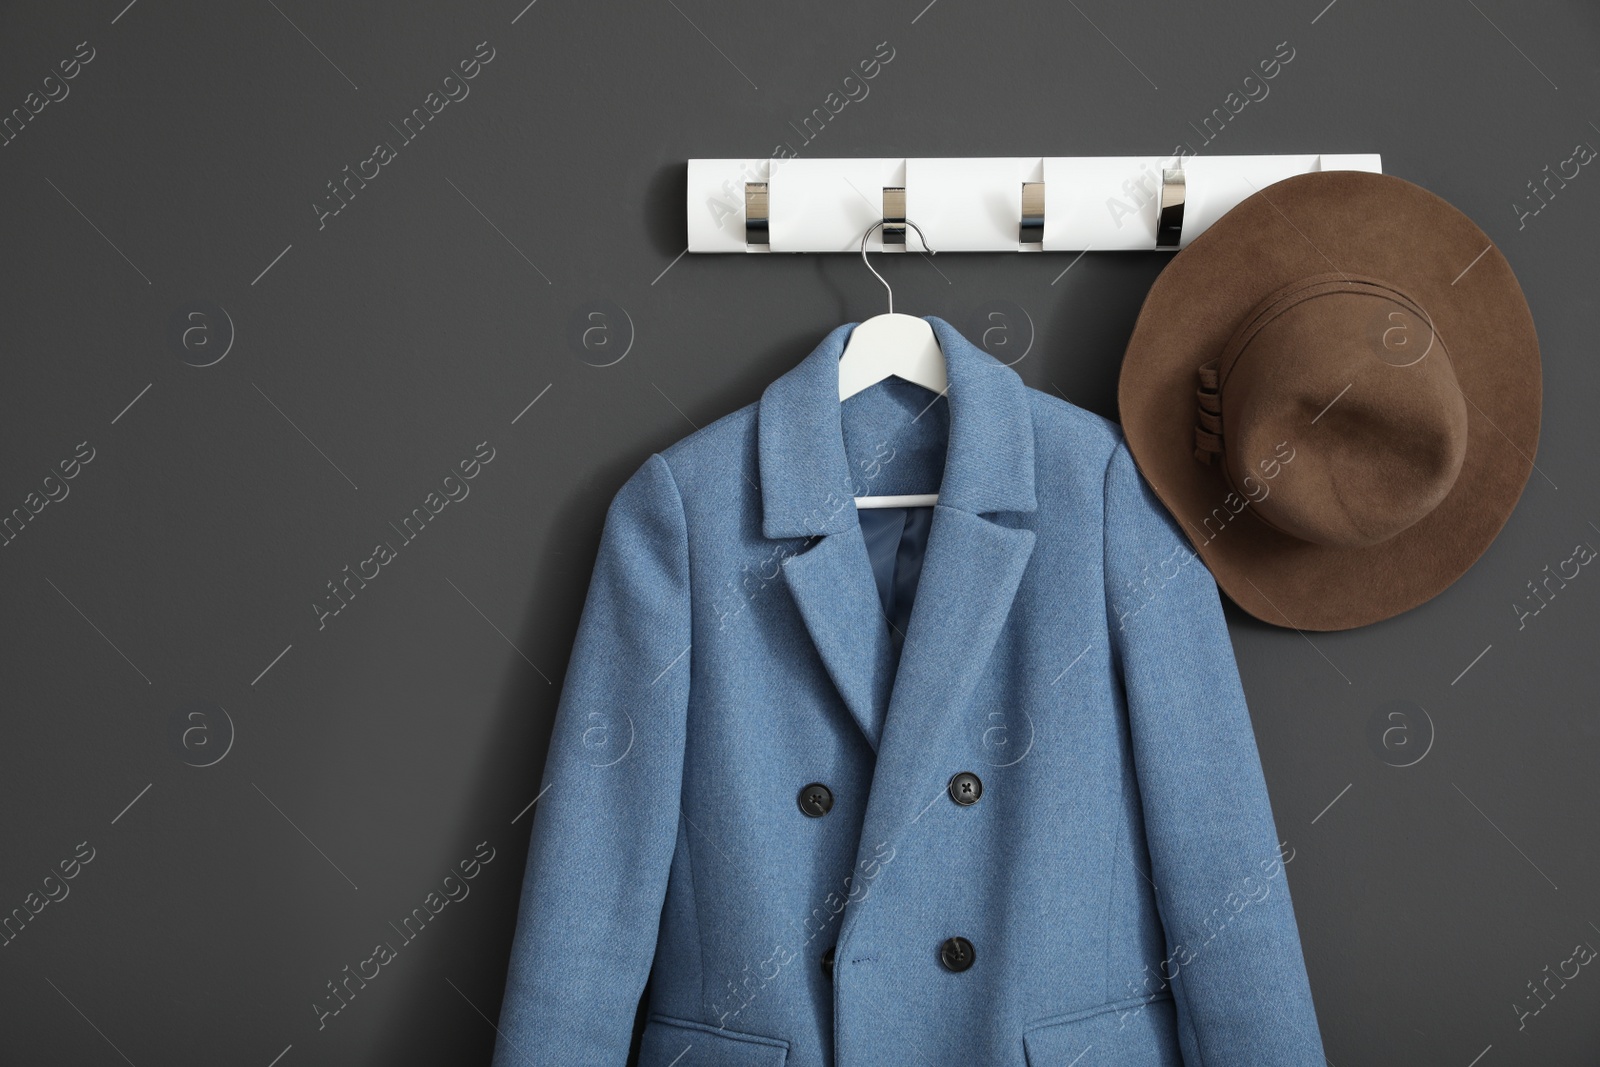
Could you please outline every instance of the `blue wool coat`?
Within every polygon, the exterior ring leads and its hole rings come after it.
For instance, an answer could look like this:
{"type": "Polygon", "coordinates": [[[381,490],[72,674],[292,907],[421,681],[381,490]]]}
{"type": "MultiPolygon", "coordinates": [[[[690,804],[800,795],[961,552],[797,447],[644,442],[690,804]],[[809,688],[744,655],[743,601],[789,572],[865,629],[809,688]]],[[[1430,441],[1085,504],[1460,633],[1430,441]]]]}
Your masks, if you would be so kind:
{"type": "Polygon", "coordinates": [[[753,402],[649,457],[617,492],[606,517],[541,779],[494,1065],[624,1065],[648,978],[643,1067],[883,1067],[897,1065],[1322,1067],[1324,1061],[1281,848],[1214,580],[1141,478],[1115,424],[1033,388],[938,317],[929,317],[949,367],[945,396],[893,377],[840,403],[837,364],[854,323],[839,327],[753,402]],[[852,496],[934,491],[939,502],[921,514],[858,515],[852,496]]]}

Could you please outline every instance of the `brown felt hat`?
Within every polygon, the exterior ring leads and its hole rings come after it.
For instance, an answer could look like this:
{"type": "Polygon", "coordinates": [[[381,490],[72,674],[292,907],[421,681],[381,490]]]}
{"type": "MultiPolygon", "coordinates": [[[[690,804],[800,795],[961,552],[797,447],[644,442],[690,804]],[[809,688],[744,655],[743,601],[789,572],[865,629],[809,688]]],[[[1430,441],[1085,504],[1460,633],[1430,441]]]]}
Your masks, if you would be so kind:
{"type": "Polygon", "coordinates": [[[1536,333],[1525,299],[1505,257],[1470,219],[1442,199],[1410,182],[1382,174],[1337,171],[1296,176],[1263,188],[1231,210],[1172,259],[1153,285],[1131,335],[1120,378],[1119,403],[1124,433],[1138,467],[1187,535],[1225,593],[1249,614],[1274,625],[1317,631],[1349,629],[1398,615],[1443,591],[1483,553],[1508,518],[1532,470],[1541,413],[1541,374],[1536,333]]]}

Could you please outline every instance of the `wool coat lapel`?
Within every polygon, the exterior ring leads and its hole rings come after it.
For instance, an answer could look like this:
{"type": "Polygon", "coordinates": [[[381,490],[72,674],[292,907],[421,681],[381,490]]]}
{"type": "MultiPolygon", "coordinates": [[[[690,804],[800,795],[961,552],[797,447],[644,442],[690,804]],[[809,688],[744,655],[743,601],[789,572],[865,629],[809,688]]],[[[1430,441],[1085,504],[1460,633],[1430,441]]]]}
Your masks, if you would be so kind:
{"type": "MultiPolygon", "coordinates": [[[[898,669],[893,668],[889,636],[852,497],[857,493],[842,433],[837,364],[854,323],[834,330],[798,367],[769,385],[761,399],[758,428],[764,536],[821,538],[783,560],[782,573],[808,633],[843,701],[877,756],[857,858],[865,859],[930,801],[923,786],[958,723],[971,720],[967,703],[989,660],[1033,549],[1034,533],[1005,521],[1035,509],[1033,427],[1025,387],[1017,373],[974,346],[943,320],[929,317],[947,362],[949,423],[944,469],[898,669]]],[[[842,935],[859,909],[851,908],[842,935]]]]}
{"type": "Polygon", "coordinates": [[[869,744],[877,751],[892,682],[892,655],[889,636],[864,543],[857,527],[826,535],[812,549],[786,559],[782,569],[789,589],[832,681],[869,744]]]}

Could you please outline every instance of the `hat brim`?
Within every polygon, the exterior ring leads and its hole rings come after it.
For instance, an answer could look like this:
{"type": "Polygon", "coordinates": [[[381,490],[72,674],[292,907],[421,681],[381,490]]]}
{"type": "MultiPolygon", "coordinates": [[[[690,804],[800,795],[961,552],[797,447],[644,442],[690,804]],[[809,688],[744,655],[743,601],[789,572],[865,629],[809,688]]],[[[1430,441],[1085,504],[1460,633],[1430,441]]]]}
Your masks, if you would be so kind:
{"type": "Polygon", "coordinates": [[[1480,557],[1506,522],[1529,478],[1538,441],[1542,394],[1538,342],[1530,311],[1508,262],[1479,227],[1445,200],[1401,178],[1364,172],[1334,171],[1296,176],[1265,187],[1237,205],[1173,258],[1154,283],[1142,307],[1128,344],[1119,381],[1119,409],[1125,437],[1143,475],[1188,536],[1223,591],[1250,615],[1275,625],[1314,631],[1342,630],[1375,622],[1409,610],[1443,591],[1480,557]],[[1229,488],[1218,468],[1193,458],[1197,366],[1219,354],[1242,319],[1262,298],[1297,279],[1333,271],[1372,276],[1395,284],[1419,301],[1445,345],[1466,404],[1469,439],[1460,472],[1446,497],[1426,516],[1387,541],[1363,548],[1305,542],[1269,527],[1229,488]]]}

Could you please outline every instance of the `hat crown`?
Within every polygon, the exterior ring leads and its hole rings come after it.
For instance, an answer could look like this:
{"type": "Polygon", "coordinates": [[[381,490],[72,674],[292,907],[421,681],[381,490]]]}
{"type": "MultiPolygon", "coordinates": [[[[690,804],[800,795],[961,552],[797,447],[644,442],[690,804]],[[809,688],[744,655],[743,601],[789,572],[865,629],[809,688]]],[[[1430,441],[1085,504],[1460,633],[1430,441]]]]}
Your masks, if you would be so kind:
{"type": "Polygon", "coordinates": [[[1217,361],[1216,375],[1223,427],[1221,465],[1231,486],[1252,504],[1258,518],[1282,532],[1310,543],[1365,547],[1386,541],[1427,515],[1447,496],[1460,471],[1467,451],[1468,423],[1464,399],[1443,341],[1425,310],[1400,288],[1376,278],[1334,273],[1302,278],[1268,295],[1246,316],[1217,361]]]}

